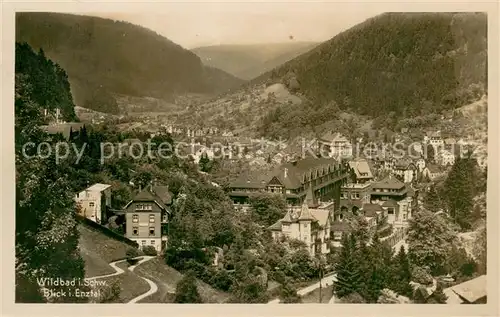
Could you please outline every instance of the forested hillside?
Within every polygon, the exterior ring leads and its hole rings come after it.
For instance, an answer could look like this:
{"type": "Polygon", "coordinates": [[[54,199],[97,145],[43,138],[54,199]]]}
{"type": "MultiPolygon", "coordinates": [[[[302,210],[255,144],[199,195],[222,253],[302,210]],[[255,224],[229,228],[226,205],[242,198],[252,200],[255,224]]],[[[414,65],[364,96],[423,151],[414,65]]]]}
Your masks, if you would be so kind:
{"type": "Polygon", "coordinates": [[[243,81],[223,72],[204,67],[199,58],[193,53],[150,30],[133,24],[94,17],[52,13],[18,13],[16,17],[16,41],[26,42],[36,49],[43,48],[48,57],[60,64],[68,73],[76,105],[106,112],[118,112],[118,107],[113,97],[114,93],[136,96],[150,96],[169,100],[177,94],[190,93],[216,93],[238,85],[243,81]]]}
{"type": "Polygon", "coordinates": [[[40,115],[45,108],[53,112],[57,108],[61,109],[62,119],[69,121],[76,120],[73,101],[66,72],[56,63],[47,58],[43,50],[40,50],[37,54],[27,43],[16,43],[16,49],[15,70],[16,76],[30,89],[24,90],[25,96],[40,106],[40,115]]]}
{"type": "MultiPolygon", "coordinates": [[[[26,45],[17,44],[16,49],[15,106],[16,199],[16,231],[15,242],[16,302],[43,302],[49,300],[40,293],[41,284],[38,279],[42,278],[68,280],[83,278],[84,272],[84,263],[77,249],[78,240],[77,223],[75,216],[76,208],[71,187],[71,179],[68,172],[68,165],[57,163],[49,148],[49,157],[37,156],[37,145],[46,141],[53,147],[58,140],[48,136],[39,127],[43,120],[43,108],[60,107],[64,117],[69,120],[75,116],[69,87],[64,70],[44,56],[43,52],[36,54],[26,45]],[[36,146],[24,148],[29,143],[36,146]]],[[[50,302],[78,302],[86,300],[70,294],[69,296],[51,297],[50,302]]],[[[71,287],[55,286],[54,291],[67,290],[71,287]]]]}
{"type": "Polygon", "coordinates": [[[316,116],[325,121],[329,120],[328,111],[332,103],[336,103],[340,109],[383,119],[391,113],[391,120],[397,122],[398,119],[421,115],[459,107],[478,99],[487,91],[487,16],[481,13],[388,13],[373,18],[338,35],[309,52],[254,80],[249,84],[272,83],[281,82],[297,94],[305,96],[315,107],[314,112],[309,108],[300,105],[272,114],[268,118],[269,124],[287,121],[291,112],[298,117],[316,116]]]}

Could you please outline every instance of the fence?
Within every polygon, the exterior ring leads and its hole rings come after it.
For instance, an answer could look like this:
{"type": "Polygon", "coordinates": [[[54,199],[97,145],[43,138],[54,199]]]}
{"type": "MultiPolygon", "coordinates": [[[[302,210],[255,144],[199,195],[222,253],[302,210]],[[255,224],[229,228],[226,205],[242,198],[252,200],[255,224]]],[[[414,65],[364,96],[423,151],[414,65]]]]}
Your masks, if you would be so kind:
{"type": "Polygon", "coordinates": [[[379,240],[386,242],[391,248],[404,238],[406,235],[408,230],[407,228],[403,228],[399,227],[401,228],[396,228],[394,232],[389,236],[381,239],[379,240]]]}
{"type": "Polygon", "coordinates": [[[78,220],[82,222],[84,224],[90,227],[99,231],[105,235],[116,240],[123,242],[129,245],[137,248],[139,246],[138,243],[127,238],[126,237],[115,232],[110,229],[103,226],[87,218],[77,215],[78,220]]]}

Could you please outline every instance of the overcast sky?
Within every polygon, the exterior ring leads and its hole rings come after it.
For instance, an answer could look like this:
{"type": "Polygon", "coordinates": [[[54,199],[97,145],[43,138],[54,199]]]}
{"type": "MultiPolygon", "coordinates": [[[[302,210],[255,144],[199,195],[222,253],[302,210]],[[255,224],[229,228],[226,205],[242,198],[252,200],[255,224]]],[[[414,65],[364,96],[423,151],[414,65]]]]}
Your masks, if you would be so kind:
{"type": "Polygon", "coordinates": [[[352,26],[380,13],[372,6],[347,6],[336,3],[231,3],[211,3],[169,4],[162,12],[150,13],[92,13],[92,15],[126,21],[149,28],[163,35],[178,44],[189,49],[202,46],[225,44],[273,43],[291,41],[325,41],[342,31],[352,26]]]}

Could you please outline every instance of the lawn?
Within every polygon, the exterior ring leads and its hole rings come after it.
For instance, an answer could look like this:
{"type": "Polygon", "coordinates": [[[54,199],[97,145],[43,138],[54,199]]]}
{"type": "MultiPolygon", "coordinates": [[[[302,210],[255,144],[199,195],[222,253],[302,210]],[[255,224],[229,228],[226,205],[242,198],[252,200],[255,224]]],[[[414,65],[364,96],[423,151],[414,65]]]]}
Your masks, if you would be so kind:
{"type": "Polygon", "coordinates": [[[79,246],[80,252],[85,262],[85,276],[90,277],[112,273],[115,271],[107,264],[116,260],[125,258],[127,249],[132,247],[120,241],[115,240],[107,236],[96,230],[81,224],[77,226],[80,233],[79,246]]]}
{"type": "MultiPolygon", "coordinates": [[[[134,270],[135,273],[149,279],[158,285],[158,292],[141,301],[143,303],[172,303],[177,283],[182,279],[183,275],[178,271],[166,265],[162,258],[157,258],[140,265],[134,270]]],[[[229,298],[229,294],[216,290],[204,282],[198,281],[198,290],[202,298],[204,303],[220,303],[224,302],[229,298]]]]}
{"type": "MultiPolygon", "coordinates": [[[[302,302],[305,303],[319,303],[319,288],[312,291],[313,292],[307,294],[302,297],[302,302]]],[[[321,303],[328,303],[332,296],[333,287],[331,284],[330,286],[324,287],[322,288],[321,293],[322,296],[321,303]]]]}
{"type": "Polygon", "coordinates": [[[109,287],[118,282],[120,286],[121,290],[119,298],[114,302],[119,303],[126,303],[132,299],[148,291],[149,287],[148,283],[135,274],[135,269],[133,273],[128,270],[128,264],[125,262],[117,264],[117,266],[125,271],[123,274],[118,275],[107,278],[99,279],[106,282],[105,287],[109,287]]]}

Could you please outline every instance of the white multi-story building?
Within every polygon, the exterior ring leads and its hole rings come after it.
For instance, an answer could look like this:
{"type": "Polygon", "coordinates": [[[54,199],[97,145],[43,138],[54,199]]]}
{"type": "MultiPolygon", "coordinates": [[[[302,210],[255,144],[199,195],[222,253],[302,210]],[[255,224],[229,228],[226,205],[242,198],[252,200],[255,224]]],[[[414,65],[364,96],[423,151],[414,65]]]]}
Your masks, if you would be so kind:
{"type": "Polygon", "coordinates": [[[106,215],[102,215],[103,210],[102,209],[103,205],[110,207],[111,205],[111,185],[97,183],[80,192],[75,196],[75,200],[80,207],[79,211],[81,215],[97,223],[102,223],[107,220],[102,218],[106,215]],[[104,202],[102,201],[104,198],[104,202]]]}

